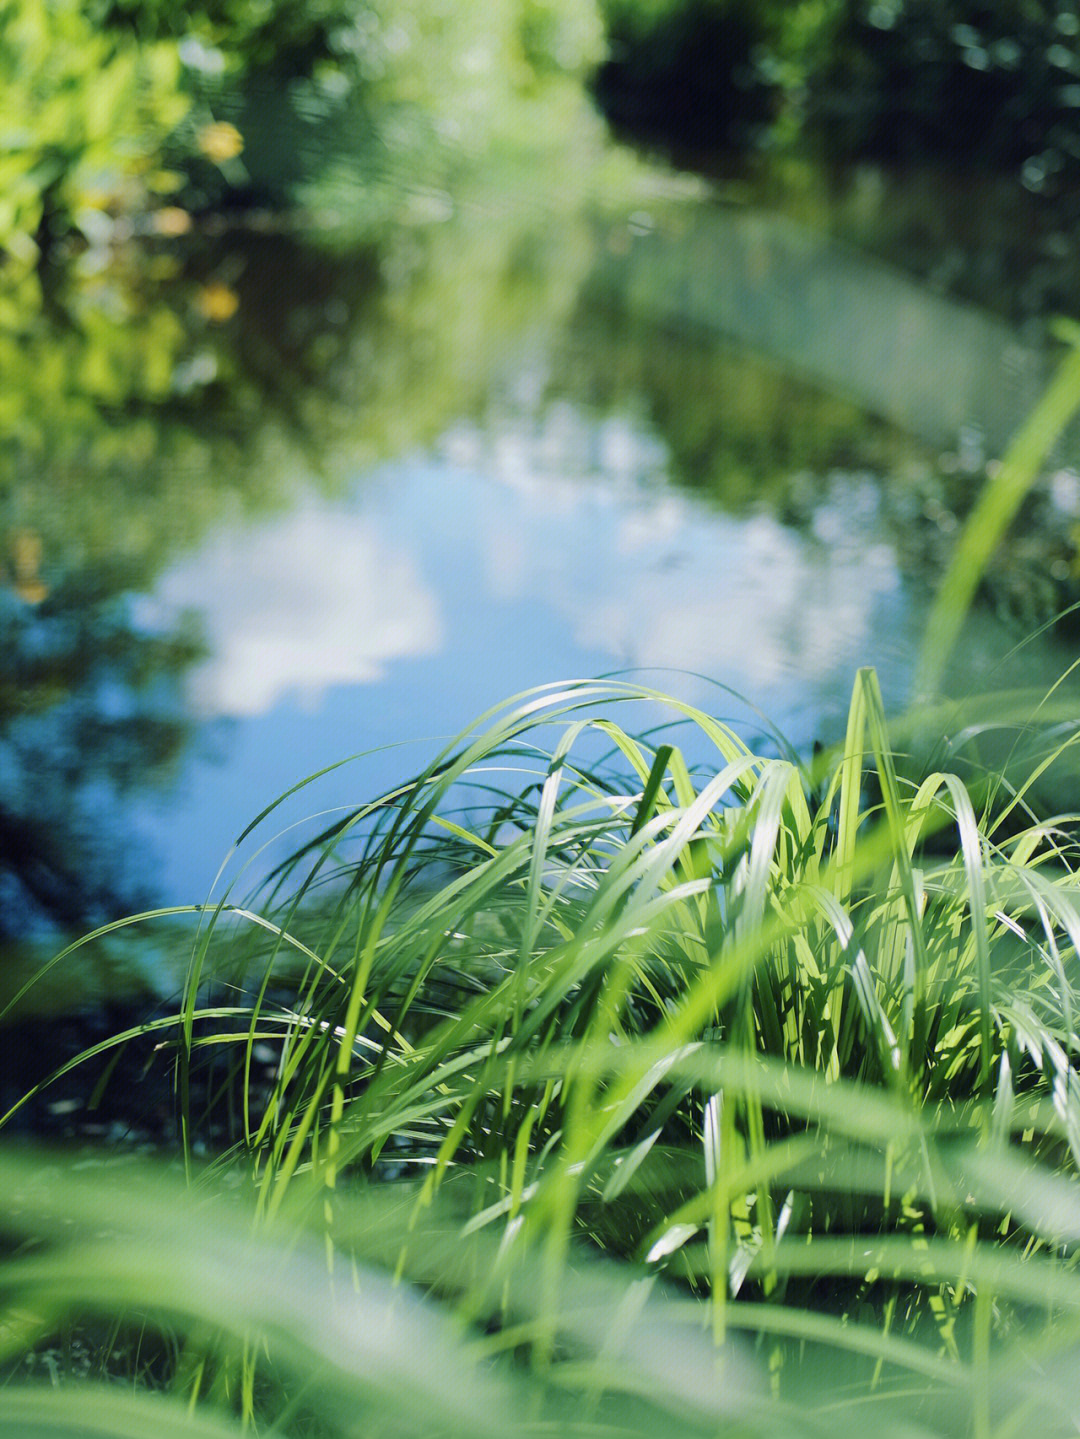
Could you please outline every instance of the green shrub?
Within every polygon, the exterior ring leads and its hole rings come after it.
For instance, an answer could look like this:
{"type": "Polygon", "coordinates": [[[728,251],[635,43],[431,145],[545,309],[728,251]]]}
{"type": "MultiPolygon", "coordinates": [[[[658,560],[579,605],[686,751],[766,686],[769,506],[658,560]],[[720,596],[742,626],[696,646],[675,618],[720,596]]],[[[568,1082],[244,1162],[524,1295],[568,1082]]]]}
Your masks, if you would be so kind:
{"type": "Polygon", "coordinates": [[[1080,163],[1080,14],[1073,0],[1014,0],[1004,4],[927,0],[804,0],[787,6],[746,4],[741,0],[604,0],[610,56],[597,72],[596,91],[602,107],[617,124],[705,152],[806,139],[833,161],[869,157],[887,162],[935,160],[1018,170],[1030,190],[1057,194],[1080,163]]]}
{"type": "Polygon", "coordinates": [[[765,79],[758,63],[765,48],[777,38],[776,7],[750,4],[743,0],[604,0],[603,9],[609,54],[594,76],[594,92],[603,111],[618,126],[634,134],[652,135],[678,141],[703,151],[745,147],[761,134],[775,112],[776,91],[765,79]]]}
{"type": "Polygon", "coordinates": [[[379,189],[387,157],[418,186],[444,182],[460,161],[502,144],[534,144],[547,131],[566,133],[588,122],[579,82],[600,51],[600,27],[595,7],[564,0],[499,0],[482,11],[429,0],[419,7],[396,0],[324,0],[318,5],[230,0],[182,8],[149,0],[109,0],[83,7],[66,0],[7,0],[0,8],[0,113],[8,140],[0,167],[0,249],[29,264],[67,238],[98,244],[118,216],[145,224],[145,213],[170,196],[191,211],[229,203],[326,206],[336,186],[379,189]]]}
{"type": "Polygon", "coordinates": [[[118,212],[129,213],[174,190],[180,178],[162,165],[163,140],[187,113],[189,102],[182,89],[180,62],[174,45],[139,45],[129,37],[98,31],[75,0],[6,0],[0,8],[0,117],[6,138],[0,158],[0,246],[16,259],[29,262],[71,230],[89,232],[118,212]]]}
{"type": "Polygon", "coordinates": [[[932,158],[1022,169],[1026,185],[1035,190],[1052,189],[1080,163],[1080,16],[1072,0],[1011,0],[1007,3],[960,4],[950,0],[828,0],[800,6],[781,48],[790,65],[789,90],[801,112],[804,129],[832,156],[869,156],[890,161],[932,158]]]}

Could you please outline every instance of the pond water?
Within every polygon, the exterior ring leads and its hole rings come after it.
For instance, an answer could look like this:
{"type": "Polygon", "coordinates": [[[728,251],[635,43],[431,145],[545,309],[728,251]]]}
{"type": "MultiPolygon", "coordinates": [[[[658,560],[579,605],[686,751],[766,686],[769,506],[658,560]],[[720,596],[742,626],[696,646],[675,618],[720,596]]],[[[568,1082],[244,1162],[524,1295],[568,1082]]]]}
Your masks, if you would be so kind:
{"type": "MultiPolygon", "coordinates": [[[[1,489],[7,555],[0,614],[7,636],[0,730],[3,932],[21,944],[141,906],[205,900],[238,833],[264,806],[303,777],[360,750],[379,752],[326,776],[281,809],[279,829],[315,811],[356,804],[424,765],[440,743],[490,705],[534,684],[623,671],[732,719],[750,739],[775,725],[798,750],[837,738],[857,666],[876,664],[891,707],[907,704],[925,609],[964,508],[1048,373],[1039,332],[908,271],[745,187],[712,189],[635,163],[619,183],[502,187],[460,198],[414,195],[410,221],[353,249],[308,247],[296,234],[244,231],[152,240],[137,259],[103,251],[40,315],[29,300],[6,358],[9,477],[1,489]]],[[[1029,533],[1015,543],[949,677],[950,690],[1053,681],[1073,657],[1069,638],[1048,635],[1002,671],[1002,655],[1072,580],[1080,488],[1065,441],[1029,533]]],[[[255,867],[296,841],[293,829],[255,867]]]]}

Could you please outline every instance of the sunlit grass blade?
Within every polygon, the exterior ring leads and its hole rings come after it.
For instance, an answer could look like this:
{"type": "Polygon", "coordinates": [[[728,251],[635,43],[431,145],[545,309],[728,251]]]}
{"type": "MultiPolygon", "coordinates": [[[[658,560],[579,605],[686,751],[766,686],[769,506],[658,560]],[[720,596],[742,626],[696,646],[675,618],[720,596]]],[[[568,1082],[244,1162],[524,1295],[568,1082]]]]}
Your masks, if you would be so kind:
{"type": "Polygon", "coordinates": [[[929,615],[922,643],[916,687],[918,694],[932,698],[938,690],[977,587],[997,545],[1038,474],[1041,465],[1080,403],[1080,332],[1075,325],[1059,323],[1059,334],[1070,346],[1048,388],[1008,446],[996,475],[986,483],[965,525],[929,615]]]}

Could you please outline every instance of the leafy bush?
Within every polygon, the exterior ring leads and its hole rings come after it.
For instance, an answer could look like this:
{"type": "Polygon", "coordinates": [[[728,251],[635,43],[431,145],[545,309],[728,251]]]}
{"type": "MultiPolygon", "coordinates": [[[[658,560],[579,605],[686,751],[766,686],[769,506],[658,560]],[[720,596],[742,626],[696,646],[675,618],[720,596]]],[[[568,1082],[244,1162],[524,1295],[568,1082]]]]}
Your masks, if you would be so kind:
{"type": "Polygon", "coordinates": [[[599,102],[615,122],[707,151],[807,138],[832,159],[871,157],[884,161],[948,160],[1021,170],[1024,183],[1035,192],[1055,192],[1080,163],[1080,13],[1072,0],[1010,0],[1004,4],[925,0],[800,0],[799,4],[752,6],[737,0],[604,0],[610,57],[595,77],[599,102]]]}
{"type": "Polygon", "coordinates": [[[0,245],[18,260],[35,260],[38,246],[47,248],[73,228],[93,233],[94,226],[118,211],[129,213],[174,190],[180,178],[162,166],[163,140],[186,114],[189,103],[181,85],[181,65],[174,45],[140,45],[128,36],[101,33],[73,0],[6,0],[0,9],[0,118],[6,138],[0,161],[0,245]]]}
{"type": "Polygon", "coordinates": [[[88,7],[62,0],[7,0],[0,9],[0,112],[9,136],[0,170],[0,248],[27,263],[69,235],[96,244],[117,215],[135,219],[170,195],[190,210],[239,201],[284,207],[312,201],[305,187],[320,180],[330,192],[343,175],[354,188],[377,187],[387,153],[403,170],[415,163],[414,184],[445,178],[460,157],[587,123],[579,81],[599,53],[600,29],[595,7],[562,0],[500,0],[480,11],[427,0],[420,7],[395,0],[324,0],[318,5],[223,0],[183,9],[149,0],[105,0],[88,7]]]}
{"type": "Polygon", "coordinates": [[[1025,182],[1031,189],[1051,188],[1080,161],[1080,15],[1071,0],[966,4],[928,0],[829,0],[800,6],[781,46],[791,67],[786,78],[806,130],[832,155],[901,160],[934,158],[1022,168],[1025,182]]]}
{"type": "Polygon", "coordinates": [[[746,146],[765,128],[775,110],[776,91],[765,80],[758,63],[765,46],[777,38],[775,7],[749,4],[742,0],[605,0],[603,7],[609,54],[594,77],[594,90],[601,107],[610,119],[625,130],[677,140],[703,150],[746,146]]]}

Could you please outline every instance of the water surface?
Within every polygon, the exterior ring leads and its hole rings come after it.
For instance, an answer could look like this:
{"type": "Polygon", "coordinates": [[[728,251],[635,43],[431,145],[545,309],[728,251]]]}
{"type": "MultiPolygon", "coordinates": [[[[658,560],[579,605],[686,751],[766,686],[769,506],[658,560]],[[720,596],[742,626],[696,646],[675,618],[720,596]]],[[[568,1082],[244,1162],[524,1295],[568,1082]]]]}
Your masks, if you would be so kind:
{"type": "MultiPolygon", "coordinates": [[[[3,496],[8,555],[1,613],[8,637],[0,746],[4,927],[12,937],[87,924],[136,905],[204,900],[237,834],[261,808],[305,775],[359,751],[380,751],[303,791],[280,811],[279,829],[313,811],[355,804],[424,765],[437,745],[488,706],[534,684],[625,670],[732,719],[750,739],[775,725],[799,751],[838,736],[856,667],[874,663],[894,709],[908,702],[920,627],[963,508],[1048,372],[1040,335],[765,202],[638,170],[625,194],[506,192],[440,208],[350,252],[318,250],[287,234],[225,234],[162,245],[138,268],[119,258],[90,273],[11,358],[10,470],[3,496]]],[[[1018,561],[1009,601],[983,611],[949,679],[951,688],[1052,680],[1071,658],[1068,638],[1029,647],[1008,674],[994,667],[1043,602],[1024,576],[1070,581],[1080,490],[1066,444],[1040,503],[1038,544],[1018,561]]]]}

